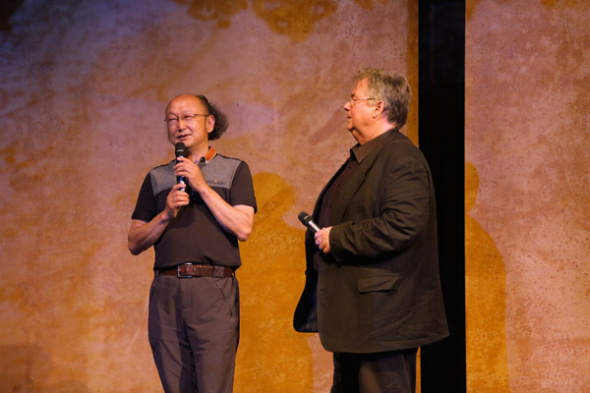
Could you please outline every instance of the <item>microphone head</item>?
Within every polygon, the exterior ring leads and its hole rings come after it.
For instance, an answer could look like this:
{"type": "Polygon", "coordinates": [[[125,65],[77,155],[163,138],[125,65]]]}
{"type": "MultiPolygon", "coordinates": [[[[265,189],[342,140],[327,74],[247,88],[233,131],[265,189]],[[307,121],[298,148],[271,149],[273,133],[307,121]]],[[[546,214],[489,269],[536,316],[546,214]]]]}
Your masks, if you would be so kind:
{"type": "Polygon", "coordinates": [[[180,142],[175,144],[175,156],[178,157],[186,157],[186,148],[184,144],[185,143],[180,142]]]}
{"type": "Polygon", "coordinates": [[[298,214],[298,218],[301,222],[303,224],[307,226],[308,224],[312,219],[312,218],[307,212],[303,211],[298,214]]]}

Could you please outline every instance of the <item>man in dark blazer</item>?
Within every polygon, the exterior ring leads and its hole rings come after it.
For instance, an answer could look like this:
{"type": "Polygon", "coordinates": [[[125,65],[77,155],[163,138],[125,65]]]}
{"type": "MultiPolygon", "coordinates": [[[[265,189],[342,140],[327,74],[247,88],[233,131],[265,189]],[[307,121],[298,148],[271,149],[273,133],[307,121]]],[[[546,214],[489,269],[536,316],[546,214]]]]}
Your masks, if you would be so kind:
{"type": "Polygon", "coordinates": [[[412,93],[404,76],[387,74],[381,70],[365,69],[356,75],[354,91],[343,106],[347,116],[347,128],[358,143],[352,148],[350,157],[332,178],[319,196],[312,217],[321,229],[314,234],[310,229],[306,235],[307,278],[306,286],[295,313],[294,326],[297,331],[308,332],[319,331],[322,346],[334,355],[334,377],[332,393],[356,393],[415,392],[417,351],[420,346],[439,341],[448,335],[439,276],[435,196],[429,167],[423,155],[399,129],[405,125],[412,93]]]}

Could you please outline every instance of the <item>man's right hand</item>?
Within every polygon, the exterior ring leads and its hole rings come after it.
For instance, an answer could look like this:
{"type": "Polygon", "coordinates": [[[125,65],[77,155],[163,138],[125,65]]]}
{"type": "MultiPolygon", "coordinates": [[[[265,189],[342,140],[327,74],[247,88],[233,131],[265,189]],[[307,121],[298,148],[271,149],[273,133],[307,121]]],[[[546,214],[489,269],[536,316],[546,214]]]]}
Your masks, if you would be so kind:
{"type": "Polygon", "coordinates": [[[174,219],[177,215],[180,208],[189,204],[190,200],[188,193],[182,189],[186,187],[184,184],[176,184],[170,191],[167,197],[166,204],[165,213],[170,219],[174,219]]]}

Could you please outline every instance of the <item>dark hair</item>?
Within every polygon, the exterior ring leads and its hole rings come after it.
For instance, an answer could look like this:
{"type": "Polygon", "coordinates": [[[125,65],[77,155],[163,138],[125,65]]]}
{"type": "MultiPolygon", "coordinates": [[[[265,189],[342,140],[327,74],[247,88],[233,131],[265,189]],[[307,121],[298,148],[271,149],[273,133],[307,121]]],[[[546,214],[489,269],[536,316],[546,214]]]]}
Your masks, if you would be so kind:
{"type": "Polygon", "coordinates": [[[227,129],[229,124],[228,121],[227,116],[208,100],[206,96],[202,95],[194,95],[200,99],[203,104],[206,108],[208,113],[214,116],[215,119],[215,123],[213,131],[209,133],[208,140],[214,140],[220,138],[224,134],[227,129]]]}

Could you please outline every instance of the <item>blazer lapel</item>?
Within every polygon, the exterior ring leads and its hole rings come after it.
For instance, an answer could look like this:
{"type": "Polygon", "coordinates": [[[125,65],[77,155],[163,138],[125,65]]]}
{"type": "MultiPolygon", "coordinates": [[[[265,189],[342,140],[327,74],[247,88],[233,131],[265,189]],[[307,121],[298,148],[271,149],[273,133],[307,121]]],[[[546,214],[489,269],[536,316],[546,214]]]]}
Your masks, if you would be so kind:
{"type": "MultiPolygon", "coordinates": [[[[332,213],[332,220],[331,225],[341,223],[350,201],[359,190],[363,184],[366,174],[372,167],[384,147],[398,135],[397,131],[392,131],[381,144],[375,147],[361,163],[358,169],[345,185],[340,195],[334,205],[334,209],[332,213]]],[[[328,183],[331,184],[335,177],[328,183]]],[[[336,173],[339,174],[342,168],[336,173]]]]}
{"type": "Polygon", "coordinates": [[[320,193],[315,204],[312,216],[316,221],[319,217],[319,210],[322,204],[323,199],[325,196],[326,191],[329,189],[334,181],[340,174],[344,169],[347,163],[346,161],[332,177],[324,187],[323,189],[320,193]]]}

